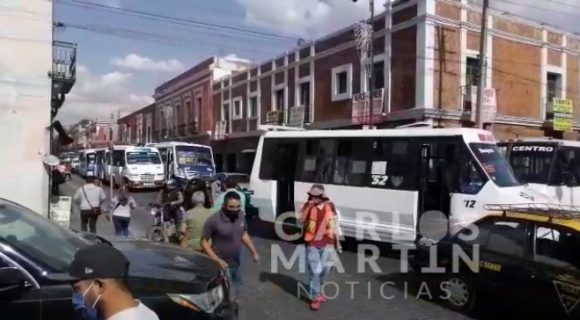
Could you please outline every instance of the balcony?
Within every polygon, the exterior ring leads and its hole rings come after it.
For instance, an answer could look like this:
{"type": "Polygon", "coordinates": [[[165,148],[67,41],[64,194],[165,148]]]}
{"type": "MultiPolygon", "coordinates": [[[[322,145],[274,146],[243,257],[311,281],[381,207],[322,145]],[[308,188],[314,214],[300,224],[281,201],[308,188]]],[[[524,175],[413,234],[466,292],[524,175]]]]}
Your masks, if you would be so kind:
{"type": "Polygon", "coordinates": [[[468,122],[475,122],[475,109],[477,101],[476,102],[474,98],[475,94],[475,91],[472,95],[472,88],[474,89],[477,87],[469,86],[463,86],[459,88],[461,93],[460,96],[461,120],[468,122]]]}
{"type": "Polygon", "coordinates": [[[53,53],[52,70],[48,73],[52,80],[52,99],[51,103],[52,107],[52,115],[54,117],[65,100],[65,95],[69,93],[76,81],[76,44],[57,41],[53,41],[53,53]]]}

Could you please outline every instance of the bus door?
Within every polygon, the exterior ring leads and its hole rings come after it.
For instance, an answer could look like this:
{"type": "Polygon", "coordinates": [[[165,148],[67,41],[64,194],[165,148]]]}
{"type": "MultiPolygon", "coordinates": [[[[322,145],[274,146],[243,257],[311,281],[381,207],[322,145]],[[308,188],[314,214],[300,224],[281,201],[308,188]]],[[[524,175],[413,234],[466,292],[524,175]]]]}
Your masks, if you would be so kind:
{"type": "Polygon", "coordinates": [[[273,166],[273,172],[276,179],[277,205],[277,216],[285,212],[291,211],[295,211],[294,202],[294,190],[296,167],[297,159],[298,161],[299,146],[298,142],[282,142],[276,146],[275,160],[273,166]]]}
{"type": "Polygon", "coordinates": [[[174,169],[175,171],[175,167],[174,158],[175,160],[174,152],[174,148],[168,148],[166,152],[167,162],[166,160],[165,166],[166,180],[171,179],[175,174],[174,169]]]}
{"type": "Polygon", "coordinates": [[[419,206],[418,217],[428,211],[439,211],[448,217],[450,212],[451,195],[454,191],[458,172],[458,145],[455,141],[438,139],[437,141],[421,141],[420,146],[419,190],[419,206]]]}

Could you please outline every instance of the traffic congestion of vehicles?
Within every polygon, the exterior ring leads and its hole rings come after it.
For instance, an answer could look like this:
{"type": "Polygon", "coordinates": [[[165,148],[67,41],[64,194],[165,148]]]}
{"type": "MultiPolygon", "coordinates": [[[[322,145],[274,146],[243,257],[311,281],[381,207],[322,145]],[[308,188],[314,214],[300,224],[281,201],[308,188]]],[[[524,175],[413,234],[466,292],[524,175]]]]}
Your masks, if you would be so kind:
{"type": "Polygon", "coordinates": [[[216,172],[212,149],[210,146],[180,142],[163,142],[161,143],[155,143],[147,144],[148,147],[153,147],[158,149],[161,155],[162,161],[164,165],[166,179],[175,178],[183,182],[199,176],[202,177],[212,177],[216,172]]]}
{"type": "Polygon", "coordinates": [[[355,237],[361,228],[374,230],[382,242],[413,242],[420,238],[419,225],[423,214],[436,211],[444,214],[449,221],[449,228],[453,233],[490,212],[484,208],[486,204],[556,203],[552,198],[518,181],[509,164],[499,150],[494,138],[489,132],[475,129],[438,129],[417,127],[383,130],[351,130],[317,131],[286,130],[266,132],[260,139],[252,171],[250,187],[254,193],[253,198],[261,219],[273,223],[281,214],[297,211],[305,200],[301,197],[313,183],[322,183],[334,197],[334,203],[340,213],[340,225],[346,236],[355,237]]]}
{"type": "MultiPolygon", "coordinates": [[[[337,208],[342,233],[349,241],[364,242],[368,240],[383,242],[414,244],[417,248],[409,253],[412,275],[450,294],[441,301],[450,309],[468,314],[474,311],[487,296],[494,296],[494,290],[500,290],[515,301],[535,298],[541,291],[545,307],[541,310],[562,319],[577,317],[575,294],[580,287],[580,262],[571,250],[580,246],[580,210],[573,206],[565,207],[545,190],[525,180],[513,159],[503,152],[489,132],[475,129],[437,129],[420,127],[368,131],[342,130],[338,131],[268,130],[262,133],[251,174],[220,172],[208,175],[186,173],[182,170],[158,173],[164,180],[182,178],[179,188],[186,200],[196,191],[202,190],[208,197],[208,206],[212,206],[213,194],[225,191],[225,179],[235,177],[247,198],[246,210],[268,223],[277,223],[276,219],[286,213],[297,213],[305,200],[302,196],[313,183],[323,183],[337,208]],[[441,239],[427,239],[431,234],[423,234],[421,220],[434,211],[444,213],[448,230],[441,239]],[[453,265],[457,246],[465,253],[464,259],[458,261],[458,271],[454,272],[453,265]],[[380,239],[365,236],[357,237],[359,228],[376,231],[380,239]],[[444,268],[444,272],[434,275],[423,270],[434,265],[444,268]],[[462,237],[476,229],[478,238],[466,242],[462,237]],[[527,291],[531,287],[536,288],[534,293],[527,291]]],[[[125,177],[118,183],[131,185],[130,177],[141,163],[163,169],[179,167],[172,156],[178,151],[148,146],[113,146],[113,166],[109,170],[110,149],[92,149],[79,154],[95,153],[95,164],[91,168],[97,176],[102,172],[105,180],[110,179],[111,173],[125,177]]],[[[149,203],[153,221],[147,238],[161,246],[178,246],[180,234],[174,220],[166,219],[163,204],[149,203]]],[[[134,240],[119,242],[78,234],[86,241],[109,241],[113,246],[135,248],[134,240]]],[[[226,294],[211,291],[216,306],[222,304],[227,315],[232,308],[220,297],[226,294]]],[[[168,294],[163,298],[170,306],[176,295],[168,294]]],[[[281,223],[296,225],[296,220],[290,219],[281,223]]],[[[190,158],[179,163],[198,163],[190,158]]],[[[137,296],[155,294],[137,291],[137,296]]],[[[191,208],[191,203],[184,201],[184,208],[191,208]]],[[[172,148],[183,144],[172,143],[172,148]]]]}

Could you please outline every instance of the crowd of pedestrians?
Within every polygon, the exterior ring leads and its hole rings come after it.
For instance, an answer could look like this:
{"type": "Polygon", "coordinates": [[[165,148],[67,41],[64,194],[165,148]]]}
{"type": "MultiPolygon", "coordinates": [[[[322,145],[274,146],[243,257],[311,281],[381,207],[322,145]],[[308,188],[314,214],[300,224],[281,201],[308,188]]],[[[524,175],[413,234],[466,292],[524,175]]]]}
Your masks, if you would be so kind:
{"type": "MultiPolygon", "coordinates": [[[[259,263],[260,256],[249,234],[244,210],[246,198],[234,179],[229,178],[218,192],[203,190],[194,191],[187,203],[191,208],[185,211],[183,193],[170,193],[177,189],[172,183],[159,193],[159,198],[173,205],[180,218],[175,220],[179,236],[179,245],[183,248],[205,254],[216,262],[225,272],[232,287],[230,295],[238,304],[243,294],[243,284],[240,269],[241,265],[242,247],[246,247],[255,263],[259,263]]],[[[327,298],[320,292],[332,264],[332,259],[341,251],[336,209],[326,194],[323,185],[314,184],[307,194],[307,201],[297,214],[303,229],[303,242],[306,255],[308,292],[311,310],[318,310],[327,298]]],[[[123,185],[110,201],[109,207],[105,210],[106,194],[94,177],[88,176],[83,186],[78,189],[73,197],[73,202],[79,208],[82,231],[96,233],[97,221],[101,215],[112,221],[117,236],[129,236],[129,228],[132,212],[139,205],[123,185]]],[[[127,300],[128,313],[142,313],[145,318],[148,312],[141,303],[127,300]]],[[[83,298],[95,286],[94,282],[82,280],[77,287],[79,292],[83,291],[83,298]]],[[[121,282],[116,282],[121,294],[125,289],[121,282]]]]}

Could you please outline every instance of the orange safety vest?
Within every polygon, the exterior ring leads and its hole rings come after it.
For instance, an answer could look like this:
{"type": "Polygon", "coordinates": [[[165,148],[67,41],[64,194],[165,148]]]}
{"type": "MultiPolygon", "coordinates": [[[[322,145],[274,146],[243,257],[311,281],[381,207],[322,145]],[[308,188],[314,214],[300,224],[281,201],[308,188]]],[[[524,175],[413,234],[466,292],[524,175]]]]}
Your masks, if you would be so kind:
{"type": "Polygon", "coordinates": [[[317,206],[305,207],[302,213],[306,215],[304,225],[304,239],[306,242],[310,242],[315,239],[320,239],[324,236],[334,240],[336,236],[336,231],[334,215],[334,209],[333,205],[329,203],[325,203],[323,208],[324,214],[321,220],[317,220],[317,206]],[[319,224],[323,224],[324,228],[319,230],[319,234],[316,234],[317,226],[319,224]]]}

